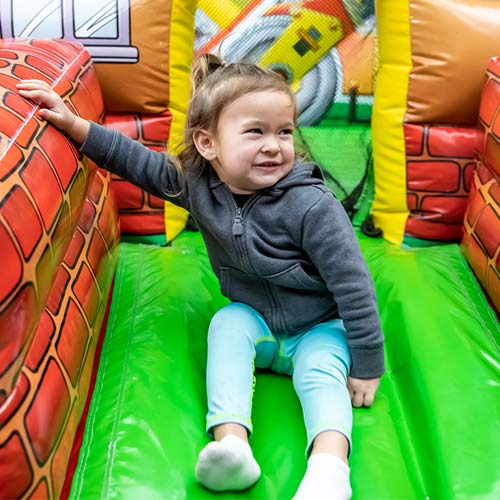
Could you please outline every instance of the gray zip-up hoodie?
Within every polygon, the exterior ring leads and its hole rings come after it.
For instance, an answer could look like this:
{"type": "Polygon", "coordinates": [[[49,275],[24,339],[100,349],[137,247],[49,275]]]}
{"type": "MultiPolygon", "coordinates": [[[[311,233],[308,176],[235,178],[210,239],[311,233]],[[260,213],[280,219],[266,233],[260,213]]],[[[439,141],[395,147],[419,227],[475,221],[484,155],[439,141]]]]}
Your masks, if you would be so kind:
{"type": "Polygon", "coordinates": [[[90,131],[80,150],[98,165],[128,180],[152,194],[170,201],[188,210],[196,222],[205,241],[211,265],[220,282],[222,293],[231,300],[245,303],[253,307],[263,315],[272,331],[281,335],[292,335],[323,321],[340,317],[344,323],[352,359],[350,376],[358,378],[372,378],[384,373],[383,343],[373,283],[362,256],[351,224],[341,204],[324,185],[319,169],[312,163],[297,163],[289,174],[272,187],[260,190],[249,199],[240,210],[237,206],[233,196],[211,167],[200,173],[188,173],[183,184],[169,154],[153,151],[113,130],[91,123],[90,131]],[[181,192],[179,196],[169,196],[181,192]]]}

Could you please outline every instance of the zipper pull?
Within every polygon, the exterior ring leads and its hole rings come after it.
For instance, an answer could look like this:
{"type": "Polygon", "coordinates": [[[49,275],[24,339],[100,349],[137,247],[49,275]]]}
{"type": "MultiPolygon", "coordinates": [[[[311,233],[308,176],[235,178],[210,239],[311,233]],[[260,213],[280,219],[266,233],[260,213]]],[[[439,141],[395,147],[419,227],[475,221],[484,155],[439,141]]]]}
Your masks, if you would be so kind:
{"type": "Polygon", "coordinates": [[[232,229],[232,234],[235,236],[241,236],[243,233],[243,220],[240,214],[238,213],[234,217],[232,229]]]}

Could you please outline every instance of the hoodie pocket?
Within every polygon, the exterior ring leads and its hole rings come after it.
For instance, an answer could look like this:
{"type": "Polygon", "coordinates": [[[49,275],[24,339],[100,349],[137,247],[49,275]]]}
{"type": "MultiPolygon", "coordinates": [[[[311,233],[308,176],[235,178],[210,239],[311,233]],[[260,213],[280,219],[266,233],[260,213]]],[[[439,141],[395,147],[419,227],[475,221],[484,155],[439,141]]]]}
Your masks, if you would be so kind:
{"type": "Polygon", "coordinates": [[[228,267],[220,267],[220,275],[221,291],[223,295],[233,301],[242,302],[252,306],[260,311],[263,309],[268,309],[269,305],[266,296],[264,280],[257,275],[246,273],[234,268],[228,267]]]}
{"type": "Polygon", "coordinates": [[[265,279],[276,285],[288,288],[303,290],[322,291],[328,290],[325,283],[322,279],[308,275],[298,262],[290,267],[280,272],[264,276],[265,279]]]}

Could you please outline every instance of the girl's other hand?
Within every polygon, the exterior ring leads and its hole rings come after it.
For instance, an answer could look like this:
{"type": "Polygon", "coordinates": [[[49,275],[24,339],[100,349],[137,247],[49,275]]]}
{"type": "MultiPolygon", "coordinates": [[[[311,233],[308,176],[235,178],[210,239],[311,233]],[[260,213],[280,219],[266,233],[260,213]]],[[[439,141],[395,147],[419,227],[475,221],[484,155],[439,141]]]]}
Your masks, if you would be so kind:
{"type": "Polygon", "coordinates": [[[349,377],[347,384],[353,407],[361,407],[363,406],[368,407],[372,405],[380,382],[380,377],[369,379],[360,379],[349,377]]]}
{"type": "Polygon", "coordinates": [[[83,143],[88,133],[89,125],[87,121],[72,113],[61,98],[46,82],[39,80],[21,80],[17,85],[20,95],[31,100],[41,106],[39,112],[40,116],[48,121],[67,134],[79,144],[83,143]]]}

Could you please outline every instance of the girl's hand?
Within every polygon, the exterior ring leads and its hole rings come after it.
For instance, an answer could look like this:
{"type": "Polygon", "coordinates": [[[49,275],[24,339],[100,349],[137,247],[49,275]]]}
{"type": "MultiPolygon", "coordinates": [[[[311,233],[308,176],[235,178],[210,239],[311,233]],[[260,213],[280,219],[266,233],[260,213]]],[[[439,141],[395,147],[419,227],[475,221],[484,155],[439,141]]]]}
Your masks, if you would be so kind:
{"type": "Polygon", "coordinates": [[[78,143],[82,144],[87,136],[90,125],[87,120],[85,120],[72,113],[61,98],[46,82],[39,80],[22,80],[17,85],[20,95],[31,100],[40,106],[39,115],[67,134],[78,143]]]}
{"type": "Polygon", "coordinates": [[[368,407],[372,405],[374,400],[375,394],[380,382],[380,377],[369,379],[360,379],[349,377],[347,384],[353,407],[361,407],[363,406],[368,407]]]}

